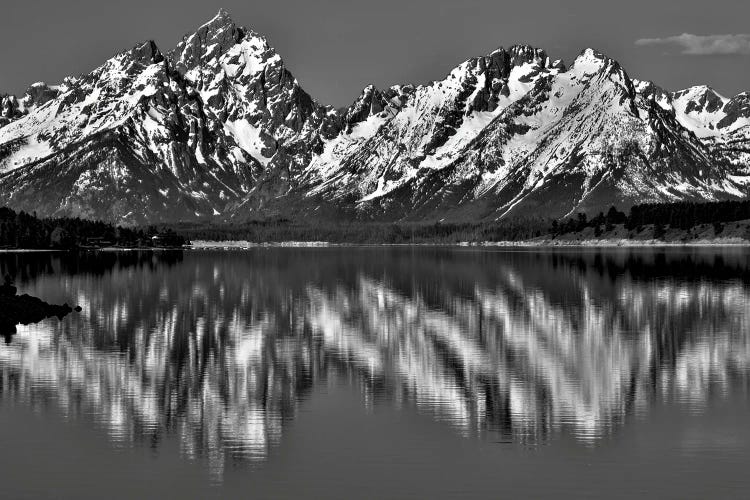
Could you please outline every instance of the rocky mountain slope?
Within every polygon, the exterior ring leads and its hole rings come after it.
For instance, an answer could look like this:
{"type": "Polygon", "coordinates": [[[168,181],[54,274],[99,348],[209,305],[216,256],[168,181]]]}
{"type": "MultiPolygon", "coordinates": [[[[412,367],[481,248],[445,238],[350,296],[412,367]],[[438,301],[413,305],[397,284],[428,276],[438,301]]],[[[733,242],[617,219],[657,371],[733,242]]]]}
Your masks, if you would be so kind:
{"type": "Polygon", "coordinates": [[[418,86],[398,85],[382,90],[368,85],[350,107],[337,109],[320,104],[304,90],[263,36],[235,24],[226,12],[222,12],[165,54],[151,41],[119,54],[85,76],[67,78],[59,85],[33,84],[23,97],[0,96],[0,197],[9,207],[51,215],[94,217],[125,223],[203,219],[238,220],[272,217],[313,217],[394,220],[480,220],[516,215],[564,216],[579,211],[596,212],[615,203],[621,207],[646,201],[743,199],[750,195],[750,92],[727,99],[705,86],[670,93],[649,82],[632,80],[617,62],[588,48],[568,68],[539,49],[518,45],[463,62],[442,80],[418,86]]]}

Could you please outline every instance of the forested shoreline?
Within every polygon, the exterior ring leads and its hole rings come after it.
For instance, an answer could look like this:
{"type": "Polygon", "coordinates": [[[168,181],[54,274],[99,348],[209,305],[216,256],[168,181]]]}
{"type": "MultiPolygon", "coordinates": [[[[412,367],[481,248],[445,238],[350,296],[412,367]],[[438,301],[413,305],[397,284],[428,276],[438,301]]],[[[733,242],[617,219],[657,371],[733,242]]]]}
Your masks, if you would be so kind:
{"type": "MultiPolygon", "coordinates": [[[[237,223],[205,224],[188,223],[171,225],[171,229],[193,240],[226,241],[244,241],[255,243],[296,241],[301,242],[354,243],[369,244],[406,244],[511,241],[550,240],[569,237],[579,233],[591,233],[592,239],[603,238],[616,234],[623,238],[637,238],[649,228],[652,239],[658,240],[665,237],[668,229],[680,230],[680,239],[687,240],[694,236],[690,231],[710,223],[713,235],[720,238],[727,223],[750,220],[750,201],[644,204],[633,206],[627,214],[614,207],[591,218],[582,213],[560,220],[529,217],[517,217],[495,221],[473,222],[338,222],[303,222],[280,219],[237,223]]],[[[750,240],[750,234],[744,237],[750,240]]]]}
{"type": "Polygon", "coordinates": [[[189,242],[182,236],[167,228],[160,229],[155,226],[140,228],[132,228],[117,226],[110,223],[77,218],[40,218],[22,211],[18,212],[6,207],[0,207],[0,249],[57,249],[61,250],[92,249],[110,246],[136,248],[169,247],[179,247],[189,242]]]}
{"type": "Polygon", "coordinates": [[[682,202],[634,205],[627,214],[619,211],[612,206],[606,214],[602,212],[596,216],[590,219],[583,213],[560,222],[554,220],[549,234],[558,235],[581,231],[586,228],[594,228],[597,236],[607,231],[611,231],[616,225],[621,225],[628,231],[641,231],[643,227],[649,225],[654,227],[655,238],[662,237],[667,228],[689,231],[697,226],[709,224],[713,226],[716,234],[721,234],[726,223],[746,220],[750,219],[750,201],[723,201],[719,202],[697,203],[682,202]]]}
{"type": "MultiPolygon", "coordinates": [[[[563,239],[584,235],[589,239],[616,237],[624,239],[648,237],[657,241],[668,237],[685,241],[695,237],[699,228],[705,236],[707,224],[711,229],[709,237],[721,237],[727,224],[750,220],[750,201],[724,201],[704,203],[668,203],[635,205],[626,214],[614,207],[591,218],[582,213],[560,220],[528,217],[479,222],[428,222],[296,221],[278,219],[225,223],[181,223],[142,227],[121,227],[110,223],[76,218],[39,218],[32,214],[0,207],[0,249],[56,249],[67,250],[101,248],[106,246],[136,248],[181,247],[193,240],[268,242],[316,242],[366,244],[449,244],[465,242],[532,241],[563,239]]],[[[746,231],[739,238],[750,239],[746,231]]]]}

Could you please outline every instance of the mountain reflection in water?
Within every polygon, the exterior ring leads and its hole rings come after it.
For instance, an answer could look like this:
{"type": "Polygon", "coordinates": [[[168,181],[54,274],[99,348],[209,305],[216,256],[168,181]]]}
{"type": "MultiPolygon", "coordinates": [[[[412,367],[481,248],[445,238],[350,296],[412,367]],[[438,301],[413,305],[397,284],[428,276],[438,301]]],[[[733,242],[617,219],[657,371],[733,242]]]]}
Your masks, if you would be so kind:
{"type": "Polygon", "coordinates": [[[84,307],[78,316],[21,328],[11,344],[0,347],[0,389],[3,401],[60,409],[67,418],[94,419],[116,444],[142,442],[155,446],[167,435],[177,435],[184,455],[207,460],[219,471],[227,458],[262,462],[283,436],[284,426],[316,384],[340,375],[362,390],[364,402],[397,402],[433,416],[462,434],[488,436],[516,442],[539,443],[564,434],[590,446],[656,405],[677,404],[697,411],[712,397],[747,396],[750,379],[750,267],[743,250],[495,251],[432,248],[278,249],[240,252],[194,251],[183,254],[102,254],[85,258],[53,254],[0,255],[0,274],[15,273],[21,291],[50,300],[66,300],[84,307]]]}

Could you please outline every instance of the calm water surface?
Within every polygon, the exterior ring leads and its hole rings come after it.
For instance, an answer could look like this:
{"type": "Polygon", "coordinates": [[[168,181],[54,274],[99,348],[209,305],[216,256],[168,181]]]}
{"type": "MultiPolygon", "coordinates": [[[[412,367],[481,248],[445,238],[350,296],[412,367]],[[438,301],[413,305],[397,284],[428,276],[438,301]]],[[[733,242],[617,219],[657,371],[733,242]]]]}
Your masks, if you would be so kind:
{"type": "Polygon", "coordinates": [[[0,273],[15,273],[20,292],[83,306],[83,313],[26,327],[0,347],[0,496],[7,498],[209,498],[213,497],[402,498],[481,497],[504,498],[747,498],[750,487],[750,260],[745,249],[597,250],[502,250],[376,247],[372,248],[269,248],[244,251],[190,251],[182,253],[105,253],[78,257],[59,254],[0,254],[0,273]]]}

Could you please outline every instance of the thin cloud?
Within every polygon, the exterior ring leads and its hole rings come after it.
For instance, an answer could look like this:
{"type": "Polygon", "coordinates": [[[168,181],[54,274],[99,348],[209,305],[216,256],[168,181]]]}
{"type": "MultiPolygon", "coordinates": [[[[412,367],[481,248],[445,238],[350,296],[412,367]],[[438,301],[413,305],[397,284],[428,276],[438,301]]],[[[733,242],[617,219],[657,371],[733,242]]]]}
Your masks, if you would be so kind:
{"type": "Polygon", "coordinates": [[[687,55],[750,55],[750,34],[701,35],[697,35],[686,33],[680,35],[663,38],[647,38],[636,40],[635,44],[638,46],[661,46],[676,47],[681,49],[681,53],[687,55]]]}

